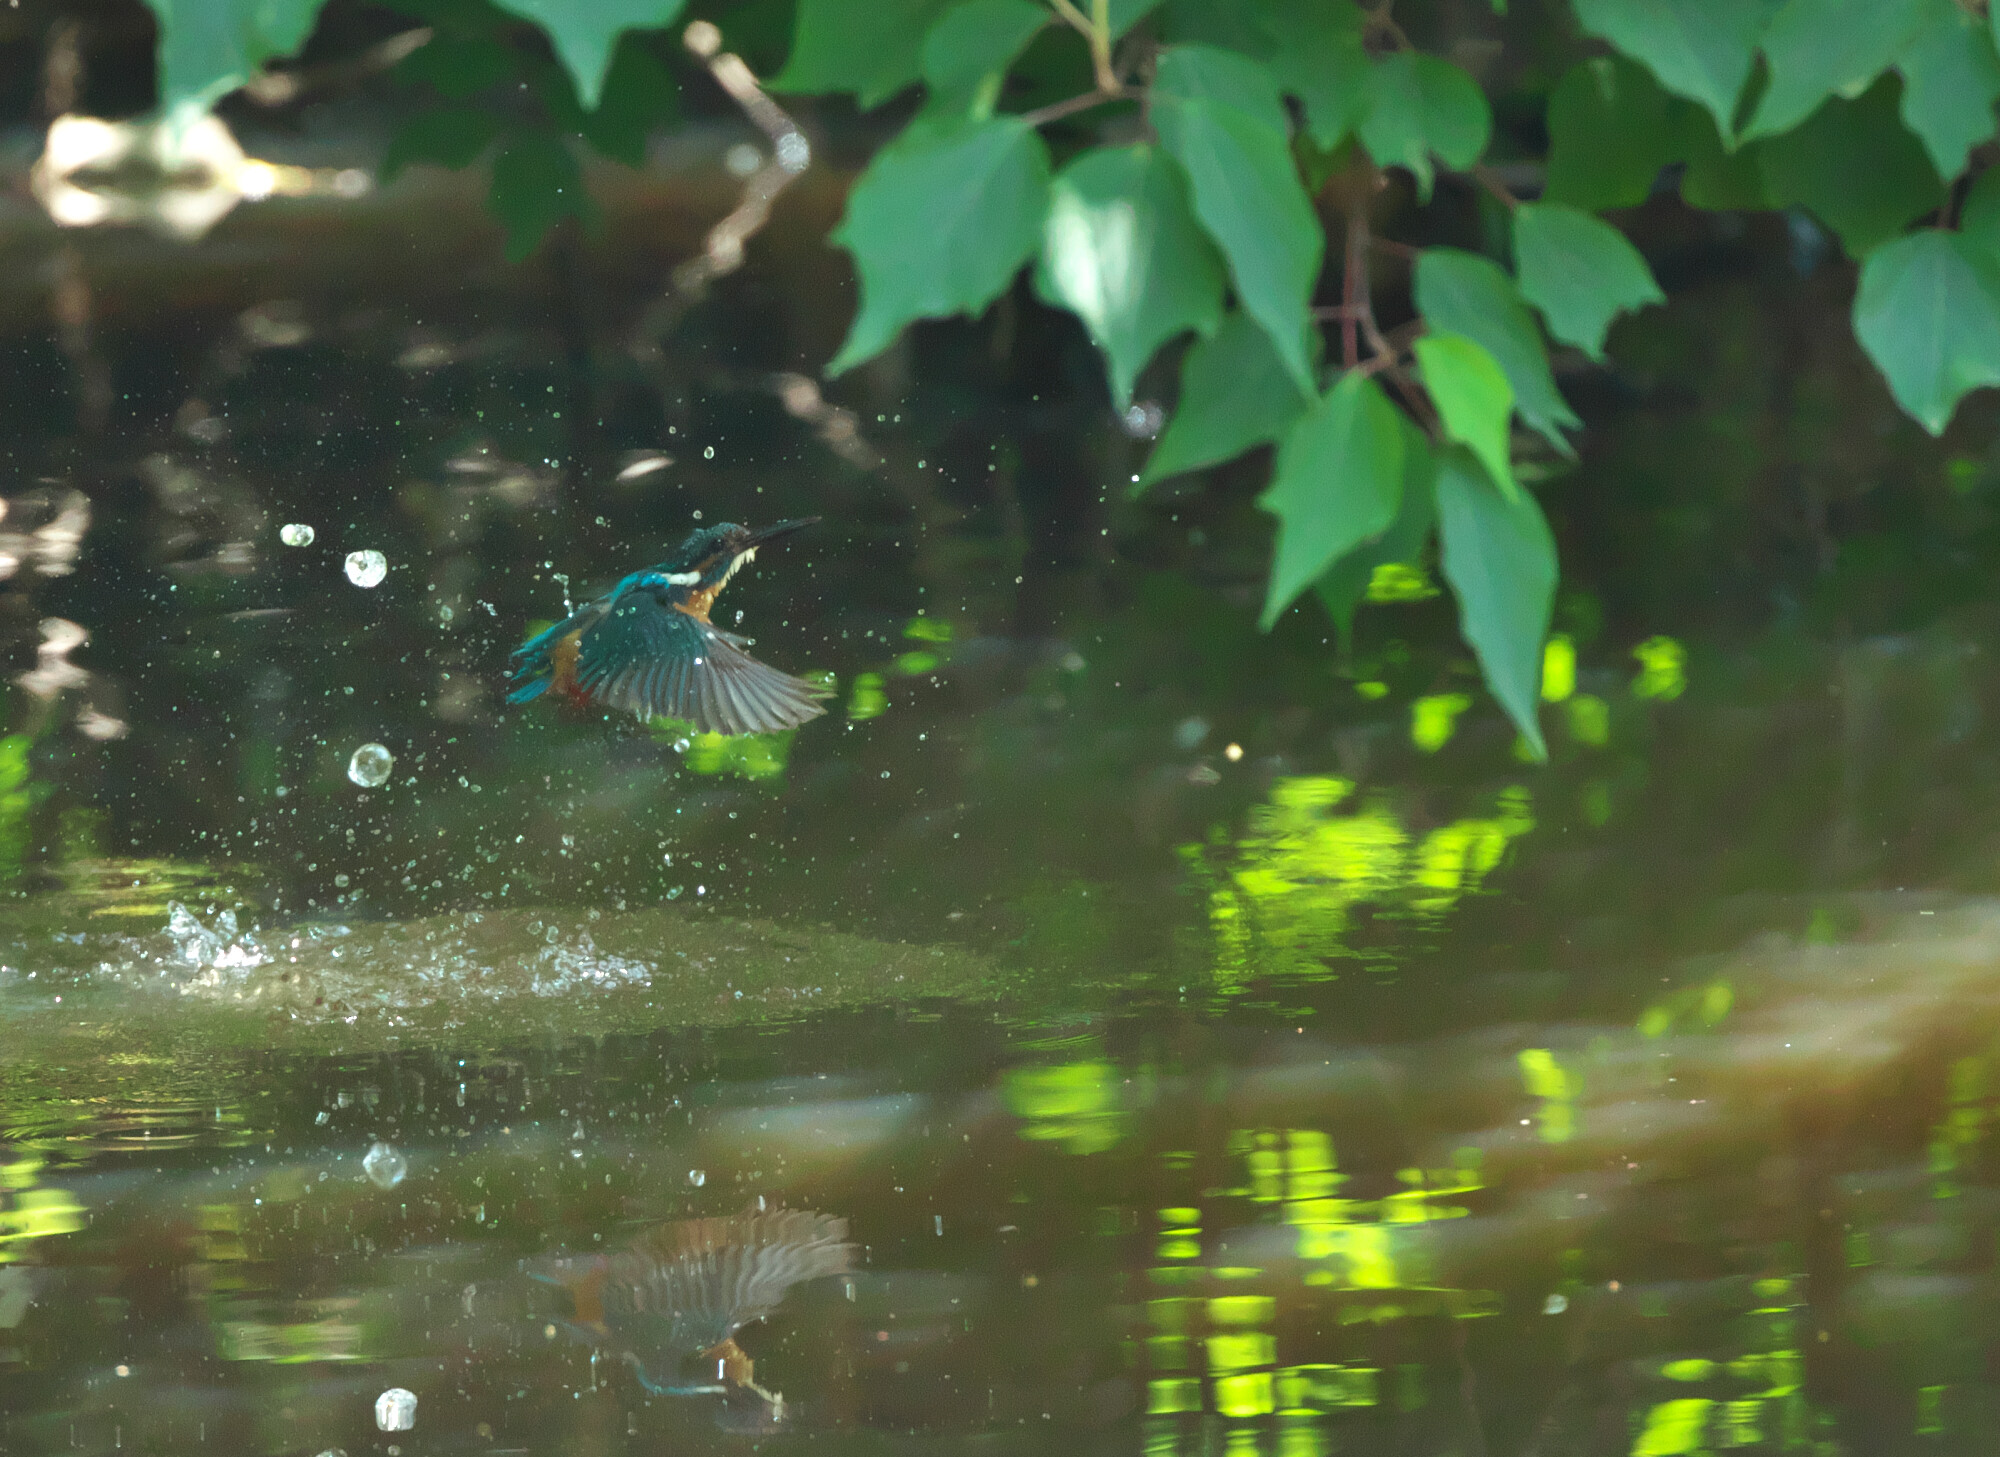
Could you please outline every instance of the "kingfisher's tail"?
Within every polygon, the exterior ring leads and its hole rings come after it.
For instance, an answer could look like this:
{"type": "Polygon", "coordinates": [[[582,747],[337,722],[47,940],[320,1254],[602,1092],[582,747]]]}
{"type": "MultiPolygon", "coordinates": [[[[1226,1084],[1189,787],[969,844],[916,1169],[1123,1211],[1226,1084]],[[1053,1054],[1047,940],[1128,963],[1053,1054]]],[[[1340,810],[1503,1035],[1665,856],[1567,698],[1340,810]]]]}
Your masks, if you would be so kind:
{"type": "Polygon", "coordinates": [[[563,640],[587,625],[593,616],[594,603],[573,613],[530,639],[512,652],[507,703],[525,703],[541,696],[554,686],[557,674],[556,651],[563,640]]]}

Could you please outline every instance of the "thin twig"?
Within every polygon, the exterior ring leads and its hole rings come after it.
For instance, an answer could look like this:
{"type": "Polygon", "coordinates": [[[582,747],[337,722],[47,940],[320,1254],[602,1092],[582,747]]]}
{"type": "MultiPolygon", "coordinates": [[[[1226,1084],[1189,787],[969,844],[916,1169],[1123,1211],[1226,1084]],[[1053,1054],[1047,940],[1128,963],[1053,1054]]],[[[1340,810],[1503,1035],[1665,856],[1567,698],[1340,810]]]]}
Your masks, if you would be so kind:
{"type": "Polygon", "coordinates": [[[1109,0],[1093,0],[1090,39],[1094,68],[1100,89],[1110,91],[1118,88],[1119,80],[1113,65],[1112,44],[1109,21],[1109,0]]]}
{"type": "Polygon", "coordinates": [[[1128,99],[1130,93],[1121,88],[1111,92],[1096,91],[1085,93],[1021,114],[1020,119],[1032,127],[1037,127],[1082,111],[1117,100],[1128,99]]]}
{"type": "Polygon", "coordinates": [[[1355,207],[1349,214],[1346,232],[1346,247],[1343,276],[1343,302],[1341,310],[1342,361],[1345,368],[1354,368],[1359,361],[1359,343],[1358,324],[1369,310],[1366,265],[1369,228],[1365,212],[1355,207]]]}
{"type": "Polygon", "coordinates": [[[1427,434],[1435,435],[1439,428],[1439,419],[1419,381],[1398,362],[1384,366],[1384,371],[1406,403],[1412,414],[1427,434]]]}
{"type": "Polygon", "coordinates": [[[1091,0],[1092,13],[1087,18],[1071,0],[1050,0],[1051,5],[1062,19],[1085,38],[1090,48],[1094,75],[1100,92],[1112,94],[1122,90],[1112,63],[1112,52],[1109,25],[1109,0],[1091,0]]]}
{"type": "Polygon", "coordinates": [[[1049,0],[1052,7],[1066,23],[1088,38],[1090,32],[1090,20],[1076,9],[1071,0],[1049,0]]]}
{"type": "Polygon", "coordinates": [[[641,356],[658,352],[660,340],[715,281],[741,267],[746,241],[765,225],[776,197],[811,163],[811,145],[790,115],[764,92],[750,68],[736,55],[723,51],[720,30],[709,21],[695,21],[682,34],[686,49],[705,64],[712,77],[771,141],[771,156],[747,178],[736,206],[707,232],[702,253],[681,263],[672,272],[673,290],[650,307],[641,318],[634,347],[641,356]]]}
{"type": "Polygon", "coordinates": [[[1484,164],[1478,164],[1472,170],[1471,175],[1483,187],[1511,210],[1519,206],[1520,199],[1510,190],[1495,170],[1484,164]]]}
{"type": "Polygon", "coordinates": [[[1393,0],[1383,0],[1377,7],[1364,13],[1364,25],[1388,36],[1395,48],[1403,50],[1413,49],[1412,43],[1392,15],[1393,0]]]}
{"type": "Polygon", "coordinates": [[[420,27],[398,33],[347,59],[314,66],[258,72],[243,85],[242,94],[259,105],[275,107],[295,103],[310,91],[322,91],[338,87],[350,87],[376,73],[391,68],[432,40],[435,32],[431,27],[420,27]]]}
{"type": "Polygon", "coordinates": [[[1398,357],[1399,352],[1383,335],[1373,315],[1372,306],[1365,304],[1359,318],[1360,326],[1373,354],[1377,356],[1387,355],[1392,358],[1398,357]]]}

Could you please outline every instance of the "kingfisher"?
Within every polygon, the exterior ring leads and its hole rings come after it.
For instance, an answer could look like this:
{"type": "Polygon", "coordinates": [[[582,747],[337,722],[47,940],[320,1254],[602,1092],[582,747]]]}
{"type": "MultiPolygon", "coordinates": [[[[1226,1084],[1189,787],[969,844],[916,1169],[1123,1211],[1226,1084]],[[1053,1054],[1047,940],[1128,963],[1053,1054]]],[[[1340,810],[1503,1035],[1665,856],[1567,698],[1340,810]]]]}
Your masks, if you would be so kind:
{"type": "Polygon", "coordinates": [[[666,561],[624,577],[611,591],[580,608],[513,651],[508,702],[524,703],[554,690],[581,706],[628,710],[642,721],[661,716],[690,721],[702,732],[735,735],[792,729],[824,713],[829,690],[767,666],[747,654],[748,639],[714,626],[708,614],[721,591],[762,546],[819,521],[816,517],[783,521],[758,531],[731,522],[693,531],[666,561]]]}
{"type": "Polygon", "coordinates": [[[670,1222],[641,1231],[626,1249],[611,1253],[536,1257],[523,1262],[523,1270],[536,1281],[565,1288],[573,1301],[574,1319],[564,1323],[575,1338],[614,1352],[631,1366],[644,1389],[659,1396],[746,1395],[762,1398],[781,1419],[784,1399],[754,1382],[754,1362],[734,1340],[737,1330],[768,1315],[799,1282],[853,1272],[855,1251],[845,1219],[812,1211],[776,1209],[670,1222]],[[689,1382],[683,1369],[689,1360],[698,1362],[699,1378],[689,1382]]]}

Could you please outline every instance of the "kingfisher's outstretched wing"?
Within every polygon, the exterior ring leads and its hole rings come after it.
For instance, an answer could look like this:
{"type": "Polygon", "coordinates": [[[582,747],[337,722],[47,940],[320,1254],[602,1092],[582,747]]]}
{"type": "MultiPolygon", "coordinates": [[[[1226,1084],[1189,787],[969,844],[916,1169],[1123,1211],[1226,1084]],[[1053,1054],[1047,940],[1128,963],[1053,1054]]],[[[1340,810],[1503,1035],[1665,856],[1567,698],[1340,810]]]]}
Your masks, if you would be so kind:
{"type": "Polygon", "coordinates": [[[574,670],[577,691],[597,705],[632,712],[642,720],[661,715],[691,721],[700,731],[734,735],[788,730],[824,713],[825,689],[762,664],[742,649],[743,640],[662,601],[659,595],[642,585],[616,595],[609,608],[596,622],[583,626],[574,670]]]}
{"type": "MultiPolygon", "coordinates": [[[[564,1322],[575,1336],[592,1344],[620,1348],[649,1391],[668,1394],[729,1393],[732,1387],[709,1379],[697,1386],[681,1384],[680,1367],[688,1357],[743,1352],[728,1343],[736,1330],[770,1313],[797,1283],[852,1271],[856,1254],[846,1219],[813,1211],[776,1209],[669,1223],[644,1231],[622,1251],[534,1257],[522,1263],[530,1278],[566,1288],[574,1303],[574,1321],[564,1322]]],[[[748,1381],[749,1362],[743,1359],[741,1376],[730,1372],[730,1383],[748,1381]]]]}

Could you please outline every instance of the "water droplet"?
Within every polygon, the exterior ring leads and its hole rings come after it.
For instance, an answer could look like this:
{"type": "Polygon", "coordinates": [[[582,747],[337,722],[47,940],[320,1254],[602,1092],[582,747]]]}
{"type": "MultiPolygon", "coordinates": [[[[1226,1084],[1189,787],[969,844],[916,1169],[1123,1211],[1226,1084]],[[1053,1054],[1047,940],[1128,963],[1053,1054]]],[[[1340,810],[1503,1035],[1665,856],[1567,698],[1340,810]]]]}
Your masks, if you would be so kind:
{"type": "Polygon", "coordinates": [[[689,1169],[687,1176],[690,1185],[697,1188],[705,1185],[706,1179],[705,1171],[698,1169],[689,1169]]]}
{"type": "Polygon", "coordinates": [[[372,1183],[383,1189],[393,1188],[405,1178],[408,1170],[407,1160],[396,1148],[386,1142],[378,1141],[371,1145],[362,1161],[363,1171],[372,1183]]]}
{"type": "Polygon", "coordinates": [[[291,523],[283,526],[280,531],[280,539],[284,545],[292,547],[302,547],[310,545],[315,539],[315,531],[311,525],[300,523],[291,523]]]}
{"type": "Polygon", "coordinates": [[[337,887],[344,888],[350,884],[350,877],[345,873],[339,873],[334,878],[334,882],[337,887]]]}
{"type": "Polygon", "coordinates": [[[1543,1314],[1548,1315],[1556,1315],[1564,1313],[1568,1307],[1568,1301],[1566,1296],[1560,1293],[1552,1293],[1547,1296],[1543,1305],[1543,1314]]]}
{"type": "Polygon", "coordinates": [[[712,445],[704,448],[704,459],[712,460],[715,456],[715,450],[712,445]]]}
{"type": "MultiPolygon", "coordinates": [[[[1165,411],[1158,403],[1151,401],[1135,401],[1120,414],[1119,423],[1128,437],[1135,439],[1152,439],[1160,434],[1165,422],[1165,411]]],[[[1131,480],[1135,483],[1140,479],[1134,475],[1131,480]]]]}
{"type": "Polygon", "coordinates": [[[738,143],[728,149],[724,156],[724,166],[731,176],[742,179],[756,172],[763,162],[763,155],[757,147],[748,143],[738,143]]]}
{"type": "Polygon", "coordinates": [[[347,577],[354,585],[364,588],[372,588],[380,584],[386,576],[388,565],[385,557],[379,550],[365,549],[352,552],[346,557],[344,570],[347,577]]]}
{"type": "Polygon", "coordinates": [[[684,891],[684,886],[674,886],[669,889],[666,897],[670,900],[678,898],[684,891]]]}
{"type": "Polygon", "coordinates": [[[416,1395],[408,1389],[398,1387],[385,1390],[375,1401],[375,1416],[378,1429],[384,1431],[403,1431],[413,1429],[418,1401],[416,1395]]]}
{"type": "Polygon", "coordinates": [[[353,752],[346,773],[353,783],[366,788],[378,788],[388,781],[394,765],[394,755],[383,745],[372,742],[361,746],[353,752]]]}

